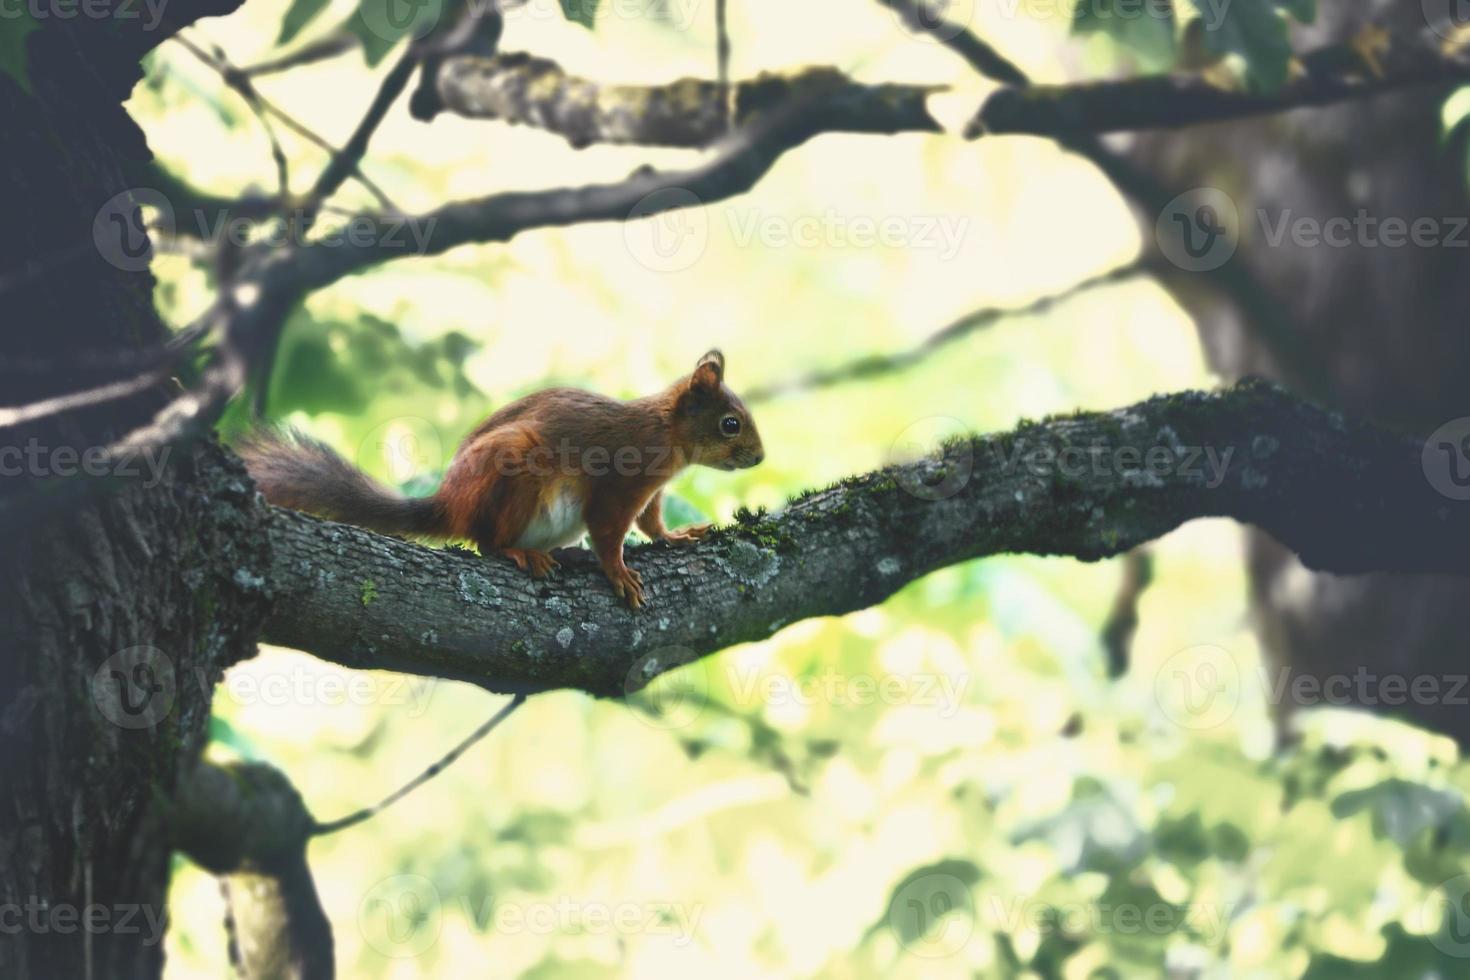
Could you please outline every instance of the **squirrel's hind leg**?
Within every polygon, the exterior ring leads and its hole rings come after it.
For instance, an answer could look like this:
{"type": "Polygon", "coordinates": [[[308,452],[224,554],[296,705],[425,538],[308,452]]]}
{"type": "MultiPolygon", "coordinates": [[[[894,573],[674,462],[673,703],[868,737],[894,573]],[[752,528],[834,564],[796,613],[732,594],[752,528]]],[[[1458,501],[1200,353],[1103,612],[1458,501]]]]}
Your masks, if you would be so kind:
{"type": "Polygon", "coordinates": [[[532,578],[539,579],[547,577],[553,570],[560,567],[559,563],[547,552],[533,549],[515,548],[502,548],[500,553],[514,561],[521,570],[529,573],[532,578]]]}
{"type": "Polygon", "coordinates": [[[466,536],[472,539],[483,556],[502,554],[534,578],[544,578],[560,565],[545,549],[525,546],[542,542],[521,540],[541,507],[554,475],[549,455],[534,432],[524,426],[510,426],[486,432],[462,452],[446,481],[457,477],[453,492],[468,512],[466,536]]]}

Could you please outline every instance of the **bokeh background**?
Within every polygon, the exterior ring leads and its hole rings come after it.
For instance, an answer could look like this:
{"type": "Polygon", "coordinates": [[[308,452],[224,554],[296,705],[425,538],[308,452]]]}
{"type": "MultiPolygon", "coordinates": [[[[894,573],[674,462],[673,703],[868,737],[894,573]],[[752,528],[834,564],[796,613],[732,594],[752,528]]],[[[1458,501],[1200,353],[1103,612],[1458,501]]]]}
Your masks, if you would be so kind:
{"type": "MultiPolygon", "coordinates": [[[[1444,934],[1441,885],[1470,851],[1459,800],[1470,779],[1451,740],[1378,718],[1325,709],[1302,717],[1298,742],[1278,751],[1247,607],[1240,531],[1228,522],[1198,521],[1158,541],[1127,674],[1109,679],[1100,634],[1124,575],[1122,563],[998,557],[942,570],[858,615],[802,623],[683,670],[628,704],[565,692],[540,695],[448,771],[368,824],[316,841],[309,854],[346,977],[715,977],[1206,976],[1395,975],[1470,950],[1444,934]]],[[[323,437],[383,480],[427,493],[462,436],[494,407],[551,383],[634,397],[662,387],[718,345],[737,392],[872,353],[904,351],[955,319],[985,307],[1016,307],[1136,259],[1144,243],[1121,198],[1092,167],[1041,139],[825,136],[786,156],[750,195],[666,219],[524,233],[509,243],[397,261],[318,292],[291,320],[270,384],[268,414],[323,437]],[[864,221],[898,230],[874,242],[864,221]],[[672,259],[655,246],[678,234],[672,259]]],[[[690,471],[675,482],[671,517],[721,519],[883,464],[914,441],[1211,384],[1191,321],[1158,285],[1141,275],[1080,293],[1041,315],[1014,315],[893,376],[781,394],[755,406],[768,460],[749,472],[690,471]]],[[[263,758],[283,768],[322,819],[374,802],[427,766],[504,701],[466,684],[353,672],[268,646],[217,689],[212,755],[263,758]]],[[[424,126],[398,106],[380,128],[364,167],[399,206],[415,213],[460,196],[620,179],[637,166],[692,163],[695,153],[602,147],[577,151],[544,132],[446,116],[424,126]]],[[[948,83],[935,113],[956,126],[982,87],[964,64],[872,3],[740,1],[730,5],[735,75],[830,62],[864,80],[948,83]]],[[[164,164],[210,192],[275,188],[268,143],[247,106],[180,45],[163,46],[128,106],[164,164]]],[[[542,0],[508,15],[503,49],[532,50],[592,79],[655,83],[713,72],[714,3],[606,4],[591,32],[542,0]]],[[[972,22],[1039,81],[1098,71],[1119,56],[1104,38],[1071,38],[1067,4],[975,10],[972,22]]],[[[257,81],[261,92],[340,146],[370,99],[382,70],[356,53],[257,81]]],[[[181,859],[171,885],[168,977],[225,976],[224,906],[213,878],[181,859]]],[[[246,65],[276,51],[285,0],[202,23],[191,35],[246,65]]],[[[164,315],[182,325],[209,303],[210,283],[183,255],[155,261],[164,315]]],[[[320,150],[283,133],[295,188],[303,191],[324,161],[320,150]]],[[[354,4],[333,0],[320,29],[348,18],[354,4]]],[[[340,201],[372,205],[351,183],[340,201]]]]}

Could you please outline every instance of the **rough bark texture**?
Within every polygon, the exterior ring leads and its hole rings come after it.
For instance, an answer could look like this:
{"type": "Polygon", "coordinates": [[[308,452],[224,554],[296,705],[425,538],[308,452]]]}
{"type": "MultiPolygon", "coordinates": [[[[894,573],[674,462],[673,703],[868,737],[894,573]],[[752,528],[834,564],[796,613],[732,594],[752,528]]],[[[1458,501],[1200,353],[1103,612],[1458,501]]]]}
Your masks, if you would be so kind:
{"type": "MultiPolygon", "coordinates": [[[[173,453],[157,480],[114,473],[107,483],[62,474],[78,465],[73,454],[106,444],[162,403],[161,391],[99,411],[77,412],[0,434],[0,445],[38,448],[24,473],[0,479],[4,542],[0,552],[0,840],[0,906],[8,913],[0,945],[0,977],[155,977],[160,972],[169,847],[157,804],[173,793],[181,765],[199,751],[207,730],[213,681],[227,664],[251,654],[263,606],[264,538],[243,471],[209,444],[173,453]],[[59,493],[69,498],[64,517],[45,501],[59,493]]],[[[75,384],[69,371],[31,371],[35,365],[63,365],[85,350],[95,362],[160,341],[166,333],[152,307],[152,277],[108,266],[93,243],[91,222],[104,202],[128,186],[124,167],[148,156],[141,134],[119,106],[138,75],[137,58],[181,23],[228,5],[177,2],[164,29],[146,35],[139,20],[49,19],[29,37],[31,93],[0,75],[0,113],[7,149],[0,159],[0,212],[6,215],[6,234],[0,237],[0,270],[25,272],[0,294],[0,360],[9,372],[0,383],[0,403],[15,405],[75,384]]]]}
{"type": "Polygon", "coordinates": [[[693,148],[704,147],[727,135],[732,124],[746,124],[754,114],[815,95],[824,99],[826,130],[869,133],[934,132],[941,130],[924,103],[935,87],[911,85],[866,85],[853,82],[834,68],[809,68],[790,74],[766,74],[733,85],[729,105],[717,81],[686,78],[661,86],[604,85],[567,74],[556,62],[522,53],[503,53],[488,57],[463,56],[446,59],[437,72],[437,92],[442,108],[466,117],[491,119],[536,126],[561,135],[578,149],[597,142],[693,148]]]}
{"type": "Polygon", "coordinates": [[[934,457],[878,471],[802,497],[776,515],[751,516],[687,549],[661,544],[631,549],[628,561],[643,575],[649,606],[632,614],[612,595],[588,551],[564,551],[559,576],[536,583],[504,561],[430,549],[279,509],[271,519],[273,610],[263,637],[344,664],[466,679],[500,692],[572,687],[607,696],[636,690],[660,672],[736,643],[760,639],[797,620],[866,608],[928,572],[969,558],[1011,552],[1098,559],[1124,552],[1198,516],[1227,516],[1265,528],[1316,568],[1470,571],[1470,510],[1440,495],[1425,477],[1419,442],[1331,415],[1264,383],[1248,383],[1221,394],[1185,392],[1112,412],[1059,418],[999,436],[952,443],[934,457]]]}
{"type": "Polygon", "coordinates": [[[0,971],[9,976],[81,976],[87,964],[100,976],[132,977],[156,973],[162,959],[158,938],[138,924],[164,915],[169,843],[155,807],[173,795],[181,768],[203,748],[214,684],[226,665],[253,654],[255,631],[263,610],[265,559],[259,519],[241,471],[223,464],[219,451],[205,448],[178,462],[161,487],[123,491],[28,532],[12,531],[0,573],[7,586],[0,604],[0,649],[7,651],[0,672],[5,704],[0,709],[7,747],[0,782],[7,790],[0,804],[0,903],[108,911],[105,926],[68,933],[57,922],[32,921],[0,947],[0,971]]]}

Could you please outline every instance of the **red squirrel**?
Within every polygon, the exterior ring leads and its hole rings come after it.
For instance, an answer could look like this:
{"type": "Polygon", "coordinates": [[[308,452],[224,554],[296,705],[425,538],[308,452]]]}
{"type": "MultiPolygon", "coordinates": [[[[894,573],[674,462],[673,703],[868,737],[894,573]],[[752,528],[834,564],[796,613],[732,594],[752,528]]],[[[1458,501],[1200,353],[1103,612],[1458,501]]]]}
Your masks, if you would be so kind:
{"type": "Polygon", "coordinates": [[[723,382],[724,357],[713,349],[699,360],[693,372],[656,394],[626,402],[571,388],[554,388],[534,393],[496,410],[461,443],[436,494],[412,499],[382,486],[322,444],[297,434],[258,432],[238,449],[253,479],[269,502],[385,533],[417,538],[470,540],[483,555],[502,554],[536,579],[560,567],[549,551],[576,543],[585,531],[614,592],[636,610],[645,601],[641,576],[624,563],[623,541],[634,524],[651,539],[680,543],[697,542],[709,529],[709,524],[669,531],[661,516],[662,487],[691,463],[729,470],[755,466],[765,458],[762,443],[748,409],[723,382]]]}

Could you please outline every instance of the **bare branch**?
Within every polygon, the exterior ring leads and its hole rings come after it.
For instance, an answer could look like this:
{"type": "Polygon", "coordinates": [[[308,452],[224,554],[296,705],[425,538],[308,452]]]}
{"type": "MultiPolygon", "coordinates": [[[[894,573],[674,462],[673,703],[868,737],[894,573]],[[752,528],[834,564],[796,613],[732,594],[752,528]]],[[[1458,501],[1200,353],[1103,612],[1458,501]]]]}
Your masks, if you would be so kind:
{"type": "Polygon", "coordinates": [[[1141,547],[1128,552],[1122,560],[1123,575],[1111,609],[1101,631],[1100,638],[1107,660],[1108,676],[1116,678],[1126,673],[1130,665],[1132,644],[1139,622],[1139,606],[1144,593],[1153,581],[1153,558],[1148,547],[1141,547]]]}
{"type": "Polygon", "coordinates": [[[723,140],[710,160],[692,169],[663,171],[641,170],[616,183],[525,192],[507,192],[451,203],[411,220],[424,236],[413,251],[406,247],[402,220],[368,213],[351,219],[362,236],[331,246],[311,243],[294,251],[294,260],[279,270],[279,280],[303,294],[380,262],[409,255],[436,255],[462,244],[504,242],[524,231],[598,221],[623,221],[720,201],[749,191],[784,153],[841,124],[844,106],[850,93],[840,86],[830,93],[822,86],[754,121],[723,140]]]}
{"type": "Polygon", "coordinates": [[[910,30],[928,35],[944,44],[962,58],[982,77],[1010,86],[1027,86],[1030,80],[1022,70],[998,51],[962,25],[946,20],[943,15],[944,4],[932,4],[923,0],[877,0],[880,4],[897,14],[910,30]]]}
{"type": "Polygon", "coordinates": [[[300,795],[283,774],[265,763],[245,762],[223,765],[200,762],[169,806],[170,829],[174,846],[219,878],[227,903],[231,961],[238,976],[252,980],[274,977],[292,977],[301,980],[332,980],[335,963],[331,925],[323,909],[308,866],[306,848],[314,822],[300,795]]]}
{"type": "Polygon", "coordinates": [[[1203,75],[1148,76],[1088,83],[1004,88],[989,97],[966,129],[967,138],[991,134],[1066,135],[1182,127],[1371,97],[1407,87],[1448,84],[1470,80],[1470,44],[1452,44],[1428,29],[1416,35],[1395,35],[1373,28],[1365,29],[1375,42],[1370,47],[1362,41],[1320,48],[1301,57],[1297,74],[1276,92],[1264,93],[1225,88],[1203,75]]]}
{"type": "MultiPolygon", "coordinates": [[[[246,73],[233,65],[221,53],[212,56],[183,35],[173,38],[205,64],[219,73],[226,85],[239,94],[249,105],[273,116],[294,133],[331,155],[334,160],[344,153],[264,96],[256,89],[246,73]]],[[[351,176],[375,197],[381,207],[391,212],[398,210],[384,192],[362,172],[361,167],[354,163],[350,171],[351,176]]]]}
{"type": "Polygon", "coordinates": [[[790,394],[824,388],[899,372],[920,363],[940,350],[973,334],[1011,318],[1044,314],[1059,304],[1088,291],[1147,274],[1157,268],[1158,262],[1152,259],[1140,259],[1078,282],[1061,291],[1045,295],[1029,303],[1015,308],[987,307],[968,313],[932,334],[915,346],[889,354],[873,354],[852,359],[832,367],[813,370],[785,380],[749,388],[743,395],[745,401],[753,404],[790,394]]]}
{"type": "Polygon", "coordinates": [[[716,42],[716,62],[718,97],[725,126],[727,130],[734,122],[734,114],[730,99],[730,62],[732,50],[728,27],[727,0],[716,0],[715,8],[717,41],[716,42]]]}
{"type": "Polygon", "coordinates": [[[418,51],[411,45],[384,78],[373,100],[345,146],[339,151],[334,152],[328,164],[321,173],[307,198],[305,223],[309,225],[321,203],[330,198],[350,176],[360,173],[360,166],[373,135],[392,105],[407,86],[420,61],[418,51]]]}
{"type": "Polygon", "coordinates": [[[749,122],[755,115],[816,96],[825,100],[825,131],[869,133],[938,132],[941,128],[926,109],[926,97],[942,87],[897,84],[867,85],[852,81],[835,68],[813,67],[789,74],[768,73],[733,85],[729,96],[724,95],[720,81],[686,78],[661,86],[603,85],[568,74],[556,62],[522,53],[501,53],[490,57],[461,56],[444,59],[435,78],[441,107],[459,115],[536,126],[563,136],[576,148],[601,143],[694,148],[707,147],[726,135],[730,125],[728,107],[733,103],[735,126],[749,122]]]}
{"type": "Polygon", "coordinates": [[[244,67],[242,71],[247,77],[256,78],[327,60],[355,50],[360,46],[360,39],[350,31],[343,27],[286,55],[244,67]]]}
{"type": "Polygon", "coordinates": [[[518,695],[512,699],[443,756],[414,778],[375,804],[363,808],[335,820],[315,823],[311,831],[311,836],[323,836],[353,827],[377,815],[439,774],[492,731],[512,713],[525,702],[524,695],[518,695]]]}

